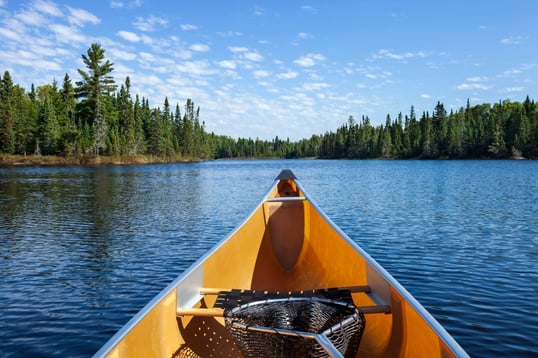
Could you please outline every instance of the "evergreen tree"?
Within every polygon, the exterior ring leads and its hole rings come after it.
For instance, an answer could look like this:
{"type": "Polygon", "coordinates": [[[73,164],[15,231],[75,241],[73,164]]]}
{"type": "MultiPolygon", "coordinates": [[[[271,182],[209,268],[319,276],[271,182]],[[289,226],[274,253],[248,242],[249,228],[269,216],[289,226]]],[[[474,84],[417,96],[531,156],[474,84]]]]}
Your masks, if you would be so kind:
{"type": "Polygon", "coordinates": [[[121,154],[136,155],[137,142],[136,133],[136,126],[134,108],[130,92],[130,78],[126,77],[125,83],[120,88],[117,101],[118,117],[118,122],[121,146],[121,154]]]}
{"type": "Polygon", "coordinates": [[[504,114],[503,106],[500,104],[495,104],[493,108],[493,115],[494,120],[491,139],[488,147],[488,151],[493,158],[500,158],[505,157],[507,153],[504,138],[503,120],[504,114]]]}
{"type": "Polygon", "coordinates": [[[194,136],[194,119],[195,115],[194,110],[194,104],[189,97],[185,105],[185,110],[183,118],[182,127],[181,144],[182,142],[182,155],[187,158],[192,158],[194,154],[194,145],[195,141],[194,136]]]}
{"type": "Polygon", "coordinates": [[[13,84],[10,72],[6,71],[1,79],[0,94],[0,151],[5,153],[14,154],[15,150],[15,133],[14,116],[12,103],[13,89],[13,84]]]}
{"type": "Polygon", "coordinates": [[[392,125],[390,115],[387,115],[386,119],[385,128],[381,127],[380,131],[379,142],[379,147],[381,151],[381,157],[385,159],[392,158],[393,152],[393,142],[391,133],[391,129],[392,125]]]}
{"type": "Polygon", "coordinates": [[[182,149],[182,142],[181,144],[182,138],[182,120],[180,108],[179,103],[177,103],[176,106],[173,118],[172,130],[173,132],[173,143],[174,151],[177,155],[181,155],[182,149]]]}
{"type": "Polygon", "coordinates": [[[60,129],[53,102],[54,90],[44,86],[42,97],[38,111],[38,138],[40,145],[40,149],[36,144],[36,154],[55,155],[57,149],[58,141],[60,137],[60,129]]]}
{"type": "Polygon", "coordinates": [[[421,123],[422,145],[422,157],[429,159],[434,158],[435,152],[434,134],[432,122],[432,118],[430,117],[428,112],[424,112],[422,117],[420,121],[421,123]]]}
{"type": "Polygon", "coordinates": [[[392,158],[400,158],[404,157],[404,150],[403,117],[401,111],[398,116],[396,121],[392,124],[391,128],[392,146],[392,158]]]}
{"type": "Polygon", "coordinates": [[[67,73],[64,77],[62,88],[60,91],[60,102],[56,109],[59,124],[61,128],[61,133],[59,143],[59,150],[67,155],[78,155],[77,141],[80,135],[80,131],[77,127],[76,120],[75,120],[77,100],[75,94],[75,90],[72,84],[72,81],[67,73]]]}
{"type": "Polygon", "coordinates": [[[25,155],[32,152],[35,142],[37,114],[37,110],[35,106],[35,102],[31,100],[31,97],[25,93],[24,89],[16,85],[13,89],[14,128],[15,136],[15,153],[25,155]]]}
{"type": "Polygon", "coordinates": [[[94,43],[89,48],[86,55],[82,54],[82,60],[86,66],[89,72],[78,69],[78,73],[82,76],[82,81],[77,83],[76,93],[77,97],[82,99],[79,109],[79,115],[84,125],[88,125],[91,129],[93,136],[93,147],[95,155],[99,156],[99,150],[105,147],[105,141],[108,128],[107,119],[107,103],[112,93],[116,88],[114,80],[110,74],[113,70],[113,65],[109,60],[105,60],[105,50],[98,44],[94,43]]]}
{"type": "Polygon", "coordinates": [[[135,155],[145,153],[146,138],[144,130],[144,124],[142,112],[142,108],[140,102],[139,96],[136,94],[135,101],[133,111],[133,115],[135,127],[135,141],[132,154],[135,155]]]}
{"type": "Polygon", "coordinates": [[[413,106],[411,106],[409,117],[409,121],[408,128],[406,125],[406,131],[408,134],[410,145],[410,150],[408,153],[408,157],[413,158],[417,158],[421,155],[422,151],[422,134],[420,122],[417,120],[415,111],[413,106]]]}
{"type": "Polygon", "coordinates": [[[462,134],[464,130],[464,112],[462,108],[456,113],[451,112],[447,120],[448,122],[448,134],[447,141],[448,143],[447,154],[449,158],[461,158],[463,155],[463,138],[462,134]]]}

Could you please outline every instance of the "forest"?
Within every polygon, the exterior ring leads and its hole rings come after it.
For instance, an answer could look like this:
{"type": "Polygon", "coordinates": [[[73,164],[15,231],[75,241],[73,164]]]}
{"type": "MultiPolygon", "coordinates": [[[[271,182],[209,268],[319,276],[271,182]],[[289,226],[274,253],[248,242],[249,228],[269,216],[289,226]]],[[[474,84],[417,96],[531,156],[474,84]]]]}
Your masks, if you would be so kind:
{"type": "Polygon", "coordinates": [[[0,88],[0,154],[24,156],[49,156],[74,158],[83,163],[87,159],[101,156],[130,157],[144,156],[169,161],[183,161],[226,158],[279,158],[420,159],[471,159],[538,158],[538,105],[527,96],[523,102],[504,101],[471,105],[468,100],[465,107],[448,112],[440,101],[431,112],[416,114],[412,105],[408,114],[399,113],[393,120],[388,114],[383,124],[374,126],[366,115],[359,120],[350,116],[335,130],[293,142],[276,137],[271,140],[236,138],[206,132],[199,107],[189,98],[184,105],[171,106],[166,97],[161,107],[151,108],[148,99],[131,94],[129,76],[119,86],[112,75],[113,65],[105,56],[105,50],[98,44],[92,44],[82,58],[86,68],[77,70],[81,78],[75,82],[66,74],[61,84],[55,82],[27,90],[14,83],[9,70],[2,73],[0,88]]]}

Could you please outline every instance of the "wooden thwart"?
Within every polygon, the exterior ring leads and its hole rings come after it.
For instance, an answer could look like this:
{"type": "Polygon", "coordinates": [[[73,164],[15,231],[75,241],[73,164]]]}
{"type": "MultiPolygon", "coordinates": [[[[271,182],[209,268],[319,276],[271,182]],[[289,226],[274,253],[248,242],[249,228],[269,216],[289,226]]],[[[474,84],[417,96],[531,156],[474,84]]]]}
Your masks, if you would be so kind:
{"type": "MultiPolygon", "coordinates": [[[[364,285],[360,285],[358,286],[337,287],[339,291],[348,291],[352,293],[357,293],[362,292],[367,293],[371,292],[370,286],[364,285]]],[[[222,288],[200,288],[200,295],[218,295],[223,292],[230,292],[230,289],[222,288]]],[[[321,291],[318,289],[313,289],[311,290],[304,290],[298,292],[321,291]]],[[[268,293],[273,291],[259,290],[262,292],[268,293]]],[[[244,291],[253,291],[245,289],[244,291]]],[[[331,289],[326,289],[329,290],[331,289]]]]}
{"type": "MultiPolygon", "coordinates": [[[[244,294],[252,300],[254,297],[258,297],[259,299],[281,297],[319,297],[319,295],[332,294],[335,292],[341,292],[344,298],[347,294],[347,299],[351,299],[349,294],[359,292],[369,293],[371,287],[365,285],[361,286],[354,286],[325,289],[306,290],[302,291],[279,292],[259,290],[234,290],[218,288],[200,288],[200,295],[217,295],[221,297],[235,296],[244,294]]],[[[219,307],[209,308],[177,308],[177,316],[213,317],[223,317],[224,311],[222,302],[219,307]]],[[[391,305],[373,305],[371,306],[358,306],[357,308],[365,314],[370,314],[383,313],[387,314],[391,312],[391,305]]],[[[247,303],[250,301],[246,300],[237,304],[247,303]]],[[[237,302],[237,300],[233,300],[230,302],[237,302]]]]}
{"type": "MultiPolygon", "coordinates": [[[[177,310],[177,316],[183,316],[206,317],[224,317],[224,309],[220,308],[191,308],[181,309],[181,308],[177,310]]],[[[387,314],[391,312],[391,307],[388,305],[381,305],[377,306],[356,306],[364,314],[370,314],[383,313],[387,314]]]]}

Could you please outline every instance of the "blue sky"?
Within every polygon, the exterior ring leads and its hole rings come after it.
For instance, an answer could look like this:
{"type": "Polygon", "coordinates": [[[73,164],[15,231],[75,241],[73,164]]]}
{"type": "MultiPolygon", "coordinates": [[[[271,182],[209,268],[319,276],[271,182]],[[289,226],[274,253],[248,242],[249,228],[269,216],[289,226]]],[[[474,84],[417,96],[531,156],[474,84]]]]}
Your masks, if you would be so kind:
{"type": "Polygon", "coordinates": [[[66,72],[75,81],[80,79],[76,68],[85,69],[80,56],[96,41],[106,50],[105,56],[114,64],[113,78],[121,85],[129,75],[131,82],[131,92],[148,98],[152,106],[162,106],[165,97],[183,107],[188,97],[201,108],[201,117],[209,131],[230,136],[270,139],[276,136],[296,140],[336,129],[352,115],[358,120],[366,114],[374,125],[384,123],[388,113],[394,119],[399,113],[408,114],[412,104],[418,114],[432,110],[439,100],[449,109],[460,109],[469,99],[471,104],[492,103],[501,100],[523,101],[527,95],[535,100],[538,86],[538,0],[496,1],[475,0],[459,1],[245,1],[158,1],[154,0],[52,1],[45,0],[27,1],[0,0],[0,71],[10,71],[14,82],[29,90],[31,84],[38,86],[51,83],[55,78],[60,84],[66,72]]]}

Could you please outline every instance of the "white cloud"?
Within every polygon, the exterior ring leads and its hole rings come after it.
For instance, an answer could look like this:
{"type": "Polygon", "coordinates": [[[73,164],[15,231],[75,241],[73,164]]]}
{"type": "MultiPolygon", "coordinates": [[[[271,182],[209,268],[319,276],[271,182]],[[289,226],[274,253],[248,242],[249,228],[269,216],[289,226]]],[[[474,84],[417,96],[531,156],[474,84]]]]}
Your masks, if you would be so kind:
{"type": "Polygon", "coordinates": [[[281,73],[280,73],[275,76],[279,79],[292,79],[297,77],[298,75],[298,73],[294,71],[289,71],[281,73]]]}
{"type": "Polygon", "coordinates": [[[492,87],[483,83],[488,81],[488,77],[484,77],[474,76],[475,77],[470,77],[466,79],[466,82],[459,84],[456,88],[459,90],[486,90],[491,88],[492,87]]]}
{"type": "Polygon", "coordinates": [[[163,18],[152,15],[147,18],[137,17],[137,18],[133,24],[136,28],[142,31],[148,32],[155,31],[156,26],[165,26],[168,24],[168,20],[167,20],[163,18]]]}
{"type": "Polygon", "coordinates": [[[26,29],[27,29],[24,23],[13,17],[11,18],[7,18],[2,21],[3,22],[5,26],[4,28],[17,34],[18,34],[19,38],[18,40],[19,42],[23,42],[21,37],[26,33],[26,29]]]}
{"type": "Polygon", "coordinates": [[[198,28],[198,26],[190,24],[183,24],[179,26],[181,27],[180,28],[185,31],[190,31],[199,29],[198,28]]]}
{"type": "Polygon", "coordinates": [[[134,8],[141,7],[143,3],[143,1],[141,0],[136,0],[127,2],[123,1],[114,0],[110,2],[110,7],[113,8],[134,8]]]}
{"type": "Polygon", "coordinates": [[[251,61],[255,61],[258,62],[263,60],[263,56],[256,52],[247,52],[244,54],[244,58],[251,61]]]}
{"type": "Polygon", "coordinates": [[[139,79],[137,76],[137,82],[142,84],[145,85],[149,85],[153,86],[158,85],[161,83],[161,79],[158,77],[154,75],[151,75],[147,76],[141,76],[139,79]]]}
{"type": "Polygon", "coordinates": [[[243,36],[241,35],[244,35],[240,32],[229,31],[225,32],[217,32],[217,36],[218,35],[222,37],[243,36]]]}
{"type": "Polygon", "coordinates": [[[235,61],[229,60],[222,60],[224,61],[219,61],[218,64],[221,67],[231,69],[236,69],[237,65],[235,61]]]}
{"type": "Polygon", "coordinates": [[[248,48],[242,47],[229,47],[228,49],[233,53],[237,53],[246,52],[248,51],[248,48]]]}
{"type": "Polygon", "coordinates": [[[206,52],[210,50],[210,48],[208,45],[204,44],[194,44],[189,47],[192,51],[199,52],[206,52]]]}
{"type": "Polygon", "coordinates": [[[475,82],[480,82],[488,79],[484,78],[483,78],[476,76],[475,77],[471,77],[467,78],[467,81],[477,83],[475,82]]]}
{"type": "Polygon", "coordinates": [[[254,11],[254,15],[259,16],[263,16],[265,13],[265,9],[261,7],[257,6],[255,6],[254,11]]]}
{"type": "Polygon", "coordinates": [[[22,50],[17,51],[3,51],[0,57],[1,60],[13,65],[26,67],[30,68],[34,70],[47,71],[60,71],[62,68],[58,62],[54,61],[47,60],[40,58],[39,54],[33,52],[22,50]]]}
{"type": "Polygon", "coordinates": [[[61,57],[62,55],[65,51],[60,48],[56,47],[51,47],[41,46],[47,44],[40,43],[36,43],[34,44],[28,44],[27,49],[28,47],[28,50],[34,53],[36,57],[42,56],[47,57],[61,57]]]}
{"type": "Polygon", "coordinates": [[[304,32],[300,32],[297,36],[301,39],[309,39],[314,37],[310,34],[304,32]]]}
{"type": "Polygon", "coordinates": [[[316,9],[311,6],[307,5],[304,5],[300,7],[301,10],[305,12],[312,13],[316,13],[317,11],[316,9]]]}
{"type": "Polygon", "coordinates": [[[39,12],[32,8],[17,13],[15,17],[23,23],[32,26],[43,26],[47,25],[47,20],[43,14],[39,12]]]}
{"type": "Polygon", "coordinates": [[[48,1],[42,0],[38,0],[33,3],[32,7],[37,10],[48,15],[59,17],[63,15],[62,11],[61,11],[55,3],[48,1]]]}
{"type": "Polygon", "coordinates": [[[512,36],[510,37],[501,39],[500,43],[504,45],[519,45],[522,41],[522,37],[520,36],[512,36]]]}
{"type": "Polygon", "coordinates": [[[380,49],[377,54],[372,57],[375,59],[381,59],[385,58],[387,59],[402,60],[414,58],[423,58],[427,57],[431,55],[431,54],[432,53],[423,51],[413,52],[395,53],[389,50],[385,49],[380,49]]]}
{"type": "Polygon", "coordinates": [[[68,12],[69,10],[69,15],[67,19],[70,24],[75,25],[80,27],[84,26],[85,23],[89,23],[96,24],[100,23],[100,19],[96,16],[88,11],[81,9],[77,9],[67,6],[68,12]]]}
{"type": "Polygon", "coordinates": [[[175,67],[177,71],[191,75],[210,75],[215,73],[216,71],[210,69],[208,61],[186,61],[181,63],[178,63],[175,67]]]}
{"type": "Polygon", "coordinates": [[[138,55],[141,60],[146,61],[152,63],[157,62],[158,60],[152,53],[144,52],[140,52],[138,55]]]}
{"type": "Polygon", "coordinates": [[[247,48],[245,47],[232,46],[228,47],[229,51],[236,55],[238,57],[236,58],[244,59],[249,61],[253,61],[258,62],[263,60],[264,58],[262,55],[257,52],[253,51],[251,51],[247,48]]]}
{"type": "Polygon", "coordinates": [[[33,69],[37,69],[47,71],[58,71],[62,70],[62,66],[56,62],[47,60],[40,59],[38,60],[31,60],[29,64],[29,66],[33,68],[33,69]]]}
{"type": "Polygon", "coordinates": [[[253,72],[254,77],[257,78],[262,78],[270,76],[270,73],[268,71],[262,70],[257,70],[253,72]]]}
{"type": "Polygon", "coordinates": [[[6,28],[0,28],[0,37],[3,37],[9,39],[9,40],[18,41],[21,39],[21,34],[19,33],[6,28]]]}
{"type": "Polygon", "coordinates": [[[427,99],[431,99],[432,97],[431,95],[427,94],[422,94],[421,93],[420,98],[427,99]]]}
{"type": "Polygon", "coordinates": [[[110,58],[114,60],[132,61],[132,60],[136,59],[136,54],[121,50],[112,48],[106,52],[110,53],[110,58]]]}
{"type": "Polygon", "coordinates": [[[508,76],[518,75],[521,74],[522,71],[518,69],[513,69],[511,70],[507,70],[503,72],[503,75],[508,76]]]}
{"type": "Polygon", "coordinates": [[[61,43],[68,43],[72,45],[85,44],[89,42],[87,38],[82,34],[78,30],[78,29],[73,27],[60,24],[54,24],[50,26],[50,29],[56,36],[57,41],[61,43]]]}
{"type": "Polygon", "coordinates": [[[306,90],[307,91],[315,91],[330,87],[331,86],[327,83],[324,83],[318,82],[316,83],[306,83],[302,85],[302,89],[306,90]]]}
{"type": "Polygon", "coordinates": [[[486,90],[490,88],[492,88],[480,82],[482,80],[481,79],[477,77],[472,77],[474,78],[468,78],[467,80],[468,82],[463,83],[455,87],[459,90],[486,90]]]}
{"type": "Polygon", "coordinates": [[[315,53],[310,53],[306,55],[299,58],[294,61],[297,65],[304,67],[311,67],[317,64],[317,62],[324,61],[325,57],[323,55],[315,53]]]}
{"type": "Polygon", "coordinates": [[[120,31],[116,34],[125,40],[131,42],[138,42],[142,39],[138,35],[132,32],[121,30],[123,31],[120,31]]]}
{"type": "Polygon", "coordinates": [[[513,93],[520,92],[524,91],[525,88],[521,86],[517,86],[519,87],[508,87],[503,89],[502,92],[507,93],[513,93]]]}

